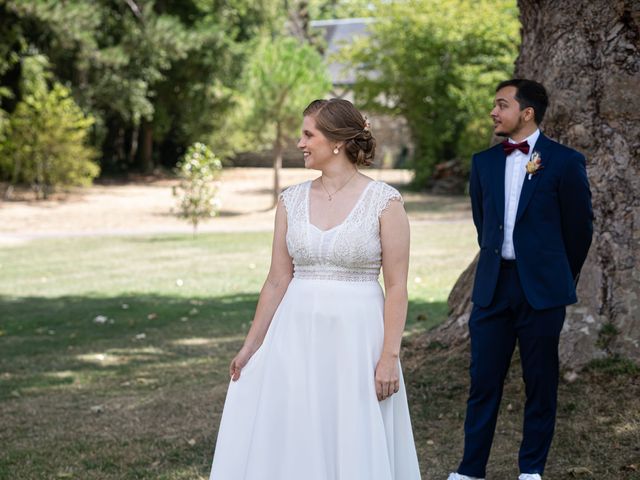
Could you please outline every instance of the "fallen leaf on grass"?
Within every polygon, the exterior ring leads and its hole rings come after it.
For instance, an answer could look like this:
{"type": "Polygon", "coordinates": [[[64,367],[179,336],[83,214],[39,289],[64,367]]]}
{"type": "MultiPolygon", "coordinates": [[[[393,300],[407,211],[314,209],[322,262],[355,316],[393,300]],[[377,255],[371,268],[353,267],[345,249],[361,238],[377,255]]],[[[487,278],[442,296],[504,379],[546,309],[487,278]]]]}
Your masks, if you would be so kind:
{"type": "Polygon", "coordinates": [[[564,376],[565,381],[569,382],[567,383],[572,383],[576,381],[578,379],[578,375],[576,372],[572,371],[568,371],[564,376]]]}
{"type": "Polygon", "coordinates": [[[575,477],[575,476],[579,476],[588,475],[593,476],[593,472],[587,468],[585,467],[571,467],[566,471],[570,474],[575,477]]]}
{"type": "Polygon", "coordinates": [[[99,315],[95,317],[93,321],[98,324],[103,324],[107,322],[108,319],[109,318],[103,315],[99,315]]]}
{"type": "Polygon", "coordinates": [[[104,410],[104,406],[102,405],[95,405],[97,406],[92,406],[90,409],[91,412],[97,414],[103,413],[104,410]]]}
{"type": "Polygon", "coordinates": [[[153,320],[157,318],[159,316],[155,313],[151,313],[147,315],[147,319],[149,320],[153,320]]]}

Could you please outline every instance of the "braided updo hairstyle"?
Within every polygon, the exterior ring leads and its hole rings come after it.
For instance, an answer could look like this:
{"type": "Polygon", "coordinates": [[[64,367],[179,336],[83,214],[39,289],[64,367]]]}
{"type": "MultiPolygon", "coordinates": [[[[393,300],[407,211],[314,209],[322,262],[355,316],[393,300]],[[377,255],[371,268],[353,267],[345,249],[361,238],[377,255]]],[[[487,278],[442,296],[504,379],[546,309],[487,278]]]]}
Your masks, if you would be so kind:
{"type": "Polygon", "coordinates": [[[316,122],[316,126],[328,139],[338,142],[344,142],[344,148],[348,159],[357,166],[369,166],[374,162],[376,142],[370,131],[367,121],[351,102],[343,99],[333,98],[315,100],[309,104],[303,112],[303,116],[312,116],[316,122]]]}

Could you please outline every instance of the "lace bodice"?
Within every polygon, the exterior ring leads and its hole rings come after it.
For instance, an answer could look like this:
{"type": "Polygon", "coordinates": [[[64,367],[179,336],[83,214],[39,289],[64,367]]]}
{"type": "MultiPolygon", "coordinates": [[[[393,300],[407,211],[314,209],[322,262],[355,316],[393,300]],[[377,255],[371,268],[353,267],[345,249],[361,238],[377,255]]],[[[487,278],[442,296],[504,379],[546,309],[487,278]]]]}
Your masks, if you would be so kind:
{"type": "Polygon", "coordinates": [[[343,222],[329,230],[323,231],[311,224],[309,218],[309,195],[311,180],[290,187],[280,194],[287,212],[287,231],[286,240],[289,253],[293,259],[295,278],[358,281],[377,281],[382,261],[379,219],[391,200],[403,201],[400,193],[392,187],[382,182],[372,181],[365,188],[352,210],[343,222]]]}

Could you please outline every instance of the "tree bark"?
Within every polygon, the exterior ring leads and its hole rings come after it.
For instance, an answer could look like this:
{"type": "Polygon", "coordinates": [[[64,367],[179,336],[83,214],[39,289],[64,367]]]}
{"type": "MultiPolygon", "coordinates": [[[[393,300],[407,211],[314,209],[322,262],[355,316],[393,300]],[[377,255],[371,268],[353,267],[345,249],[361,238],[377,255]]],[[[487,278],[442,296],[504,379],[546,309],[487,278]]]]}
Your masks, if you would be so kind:
{"type": "Polygon", "coordinates": [[[153,149],[153,132],[151,123],[147,120],[143,120],[142,123],[141,136],[142,134],[141,157],[141,168],[144,173],[148,173],[152,172],[154,166],[153,163],[152,153],[153,149]]]}
{"type": "MultiPolygon", "coordinates": [[[[542,81],[549,93],[550,105],[541,127],[548,136],[586,154],[595,218],[593,243],[578,285],[579,303],[568,307],[560,348],[561,361],[565,367],[579,368],[594,359],[616,354],[640,362],[640,36],[640,2],[634,0],[518,0],[522,25],[522,42],[514,76],[542,81]]],[[[472,287],[473,278],[468,269],[455,286],[450,297],[451,316],[435,335],[453,342],[466,339],[466,324],[471,306],[468,294],[472,287]]]]}
{"type": "MultiPolygon", "coordinates": [[[[133,127],[128,157],[128,162],[130,165],[134,163],[138,151],[139,129],[138,125],[133,127]]],[[[124,149],[124,141],[123,143],[123,151],[124,149]]],[[[124,159],[124,152],[123,157],[124,159]]]]}

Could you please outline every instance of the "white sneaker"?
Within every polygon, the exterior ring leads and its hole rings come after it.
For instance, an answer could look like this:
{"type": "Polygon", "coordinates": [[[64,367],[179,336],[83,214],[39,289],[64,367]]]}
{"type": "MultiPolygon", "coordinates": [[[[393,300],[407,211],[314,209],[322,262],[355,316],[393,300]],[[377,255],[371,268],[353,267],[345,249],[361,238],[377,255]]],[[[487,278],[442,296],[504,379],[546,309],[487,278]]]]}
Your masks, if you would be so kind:
{"type": "Polygon", "coordinates": [[[484,480],[483,478],[473,477],[471,477],[454,472],[449,475],[448,480],[484,480]]]}
{"type": "Polygon", "coordinates": [[[520,474],[518,480],[542,480],[541,475],[536,473],[534,474],[520,474]]]}

